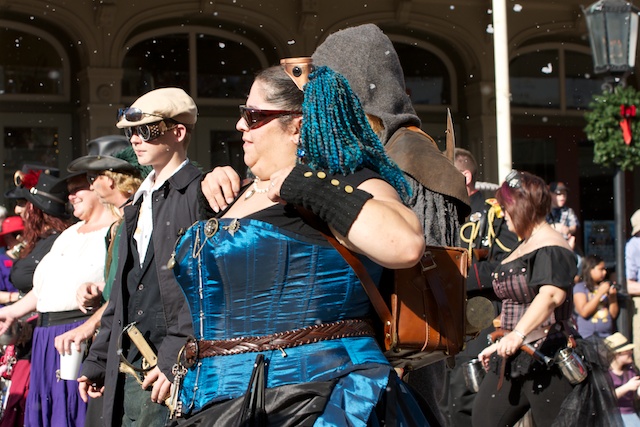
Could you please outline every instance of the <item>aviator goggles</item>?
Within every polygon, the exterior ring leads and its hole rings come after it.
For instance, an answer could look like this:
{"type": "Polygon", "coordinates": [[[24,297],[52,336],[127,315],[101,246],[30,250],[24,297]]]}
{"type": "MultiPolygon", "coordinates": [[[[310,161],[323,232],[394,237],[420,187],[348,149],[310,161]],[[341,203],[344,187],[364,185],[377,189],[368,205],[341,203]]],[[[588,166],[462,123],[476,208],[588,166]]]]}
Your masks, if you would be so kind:
{"type": "Polygon", "coordinates": [[[135,134],[139,136],[142,141],[147,142],[155,139],[163,135],[167,131],[175,128],[177,124],[172,125],[171,127],[167,127],[164,121],[153,123],[140,125],[131,127],[127,127],[123,128],[125,136],[129,139],[135,134]]]}
{"type": "Polygon", "coordinates": [[[161,119],[159,122],[152,123],[123,128],[125,136],[130,139],[135,134],[139,136],[142,141],[147,142],[155,139],[162,135],[167,131],[176,127],[177,122],[169,128],[165,123],[165,121],[174,121],[160,115],[151,113],[146,113],[138,108],[129,108],[118,109],[118,122],[123,118],[127,121],[132,122],[136,122],[142,120],[143,117],[148,116],[157,117],[161,119]]]}
{"type": "Polygon", "coordinates": [[[516,188],[518,189],[522,187],[521,180],[523,176],[522,173],[516,170],[512,170],[507,176],[505,179],[505,181],[511,189],[512,188],[516,188]]]}
{"type": "Polygon", "coordinates": [[[143,117],[148,116],[158,117],[162,119],[166,118],[157,114],[150,113],[146,113],[142,111],[138,108],[134,108],[128,107],[130,108],[122,108],[118,110],[117,120],[120,121],[124,117],[127,121],[131,122],[135,122],[140,121],[143,117]]]}
{"type": "Polygon", "coordinates": [[[249,129],[256,129],[266,124],[276,118],[288,115],[301,115],[301,112],[288,110],[264,110],[245,107],[247,105],[242,105],[239,107],[241,116],[246,122],[249,129]]]}

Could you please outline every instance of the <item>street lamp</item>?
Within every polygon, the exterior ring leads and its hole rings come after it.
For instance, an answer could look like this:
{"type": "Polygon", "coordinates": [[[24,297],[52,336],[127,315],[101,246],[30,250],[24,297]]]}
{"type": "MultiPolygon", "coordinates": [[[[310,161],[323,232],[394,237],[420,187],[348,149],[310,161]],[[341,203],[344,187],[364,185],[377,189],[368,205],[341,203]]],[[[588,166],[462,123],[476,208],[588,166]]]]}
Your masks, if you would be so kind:
{"type": "MultiPolygon", "coordinates": [[[[640,9],[625,0],[601,0],[583,9],[586,18],[594,65],[594,73],[599,74],[605,74],[605,88],[612,91],[616,85],[625,85],[627,76],[633,72],[635,64],[640,9]]],[[[626,226],[624,180],[624,174],[620,167],[616,167],[614,182],[614,216],[616,231],[616,267],[617,279],[621,286],[622,293],[627,294],[624,259],[625,242],[626,238],[625,230],[626,226]]],[[[620,331],[626,336],[630,338],[629,311],[626,306],[632,300],[628,299],[621,308],[618,322],[620,331]]]]}

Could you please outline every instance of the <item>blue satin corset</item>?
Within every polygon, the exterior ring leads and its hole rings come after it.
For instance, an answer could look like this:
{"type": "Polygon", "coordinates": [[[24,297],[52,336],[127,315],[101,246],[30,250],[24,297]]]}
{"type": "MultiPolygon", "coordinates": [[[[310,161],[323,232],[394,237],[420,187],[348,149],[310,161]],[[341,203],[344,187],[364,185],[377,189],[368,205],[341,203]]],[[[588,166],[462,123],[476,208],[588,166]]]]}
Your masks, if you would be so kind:
{"type": "MultiPolygon", "coordinates": [[[[365,317],[369,311],[369,301],[358,278],[340,254],[328,244],[323,245],[298,235],[283,231],[268,223],[251,219],[234,220],[224,219],[218,221],[200,222],[189,229],[178,245],[175,274],[189,301],[196,339],[219,340],[250,336],[261,336],[339,320],[365,317]]],[[[343,395],[358,394],[360,403],[352,408],[365,421],[386,384],[390,367],[373,337],[356,337],[317,342],[290,348],[263,352],[267,366],[266,386],[270,388],[288,384],[341,378],[334,392],[336,401],[345,401],[343,395]]],[[[246,391],[257,352],[203,358],[188,371],[183,380],[181,398],[186,413],[195,412],[212,402],[239,397],[246,391]]],[[[382,268],[365,258],[361,258],[375,281],[379,279],[382,268]]]]}
{"type": "MultiPolygon", "coordinates": [[[[212,340],[271,334],[321,323],[364,317],[369,313],[369,301],[355,273],[339,253],[328,244],[321,246],[310,242],[299,236],[283,232],[271,224],[251,219],[236,220],[223,219],[218,221],[217,231],[210,238],[206,237],[207,222],[203,221],[189,229],[178,246],[175,274],[189,301],[196,338],[212,340]]],[[[376,283],[382,269],[371,261],[362,258],[373,279],[376,283]]]]}

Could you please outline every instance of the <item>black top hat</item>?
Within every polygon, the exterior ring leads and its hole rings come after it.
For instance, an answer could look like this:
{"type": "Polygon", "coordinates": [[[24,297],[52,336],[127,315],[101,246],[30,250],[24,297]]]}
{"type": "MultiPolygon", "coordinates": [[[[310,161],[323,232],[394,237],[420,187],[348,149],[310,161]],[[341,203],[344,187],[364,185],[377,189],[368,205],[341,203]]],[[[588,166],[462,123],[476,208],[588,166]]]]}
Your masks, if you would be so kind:
{"type": "Polygon", "coordinates": [[[88,155],[79,158],[72,161],[67,168],[69,172],[103,171],[108,170],[123,172],[134,173],[139,172],[135,165],[121,158],[113,156],[122,151],[130,146],[130,142],[125,136],[119,135],[110,135],[91,140],[87,143],[88,151],[88,155]]]}
{"type": "Polygon", "coordinates": [[[21,169],[15,172],[14,177],[14,181],[15,187],[5,192],[4,196],[8,199],[26,199],[26,191],[37,183],[39,174],[46,174],[55,177],[59,177],[59,169],[37,163],[29,163],[23,165],[21,169]],[[26,185],[27,189],[24,188],[26,185]]]}
{"type": "Polygon", "coordinates": [[[40,172],[38,176],[38,180],[34,186],[29,182],[23,182],[21,186],[23,197],[32,203],[36,207],[45,213],[60,218],[69,218],[69,214],[67,211],[67,198],[69,195],[66,190],[66,186],[60,186],[61,179],[53,176],[49,174],[40,172]]]}

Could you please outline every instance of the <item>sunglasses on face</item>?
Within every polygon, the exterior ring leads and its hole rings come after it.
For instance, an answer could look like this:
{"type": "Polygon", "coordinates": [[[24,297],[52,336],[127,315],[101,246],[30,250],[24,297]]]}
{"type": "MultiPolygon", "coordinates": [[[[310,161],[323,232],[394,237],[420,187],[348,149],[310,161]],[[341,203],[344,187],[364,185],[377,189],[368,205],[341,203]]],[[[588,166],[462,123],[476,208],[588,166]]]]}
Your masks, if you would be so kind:
{"type": "Polygon", "coordinates": [[[88,185],[81,184],[76,186],[70,187],[68,189],[68,193],[71,195],[75,195],[77,192],[85,190],[90,190],[89,185],[88,185]]]}
{"type": "Polygon", "coordinates": [[[90,185],[94,184],[95,180],[102,174],[100,174],[93,172],[87,172],[86,174],[87,180],[90,185]]]}
{"type": "Polygon", "coordinates": [[[298,115],[302,114],[301,112],[286,110],[265,110],[249,108],[244,105],[240,105],[240,112],[241,116],[245,121],[250,129],[256,129],[279,117],[290,115],[298,115]]]}
{"type": "Polygon", "coordinates": [[[164,122],[164,121],[154,123],[146,124],[130,127],[123,128],[125,136],[129,139],[135,134],[139,136],[142,141],[147,142],[155,139],[163,135],[167,131],[175,128],[177,126],[175,124],[168,128],[164,122]]]}
{"type": "Polygon", "coordinates": [[[118,110],[117,120],[120,121],[124,117],[127,121],[134,122],[141,120],[144,116],[150,116],[164,118],[163,116],[151,113],[146,113],[142,111],[138,108],[132,108],[122,108],[118,110]]]}

